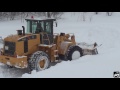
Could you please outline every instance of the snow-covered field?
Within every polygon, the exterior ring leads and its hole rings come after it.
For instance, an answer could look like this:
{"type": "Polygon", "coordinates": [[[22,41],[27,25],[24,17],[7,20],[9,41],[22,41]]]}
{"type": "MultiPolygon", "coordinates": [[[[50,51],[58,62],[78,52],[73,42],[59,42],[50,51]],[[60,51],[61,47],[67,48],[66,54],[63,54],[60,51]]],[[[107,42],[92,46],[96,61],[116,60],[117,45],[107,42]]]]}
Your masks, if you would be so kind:
{"type": "MultiPolygon", "coordinates": [[[[0,64],[0,77],[3,78],[17,77],[28,78],[113,78],[113,72],[116,71],[120,71],[120,54],[119,56],[120,50],[120,46],[119,48],[120,42],[120,13],[118,12],[114,12],[112,16],[106,16],[106,14],[105,13],[101,13],[98,15],[94,15],[92,12],[85,15],[86,20],[84,23],[82,20],[82,14],[78,13],[75,14],[75,15],[72,13],[67,13],[63,15],[61,20],[58,20],[58,27],[54,27],[54,32],[57,33],[63,32],[68,33],[74,33],[76,37],[76,41],[78,42],[82,42],[91,43],[97,42],[99,45],[102,44],[102,46],[98,48],[99,55],[90,55],[84,56],[76,60],[72,61],[63,61],[50,67],[50,68],[43,71],[37,72],[33,71],[32,74],[28,74],[27,71],[28,70],[23,70],[14,68],[10,69],[5,66],[6,65],[0,64]]],[[[14,34],[17,33],[16,30],[21,29],[22,29],[22,25],[26,26],[26,22],[22,23],[21,22],[20,20],[17,20],[13,21],[8,21],[0,22],[0,36],[4,37],[3,38],[10,34],[14,34]]]]}

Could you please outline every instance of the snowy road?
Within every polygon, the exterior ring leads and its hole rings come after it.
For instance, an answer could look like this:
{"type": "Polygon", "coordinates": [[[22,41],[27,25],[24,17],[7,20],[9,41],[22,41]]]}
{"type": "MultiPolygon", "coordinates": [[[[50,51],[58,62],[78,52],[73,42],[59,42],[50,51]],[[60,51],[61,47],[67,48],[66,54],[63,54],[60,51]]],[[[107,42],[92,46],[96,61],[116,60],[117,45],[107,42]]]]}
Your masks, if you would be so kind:
{"type": "MultiPolygon", "coordinates": [[[[23,74],[25,74],[29,72],[28,69],[22,69],[14,68],[10,68],[6,65],[2,64],[0,64],[0,78],[21,78],[23,74]]],[[[51,63],[50,67],[52,67],[53,65],[53,68],[56,64],[60,64],[62,61],[57,62],[59,63],[53,62],[55,63],[51,63]]]]}
{"type": "Polygon", "coordinates": [[[6,65],[0,64],[0,78],[19,78],[24,74],[28,72],[28,70],[26,69],[22,69],[12,68],[8,68],[6,65]]]}

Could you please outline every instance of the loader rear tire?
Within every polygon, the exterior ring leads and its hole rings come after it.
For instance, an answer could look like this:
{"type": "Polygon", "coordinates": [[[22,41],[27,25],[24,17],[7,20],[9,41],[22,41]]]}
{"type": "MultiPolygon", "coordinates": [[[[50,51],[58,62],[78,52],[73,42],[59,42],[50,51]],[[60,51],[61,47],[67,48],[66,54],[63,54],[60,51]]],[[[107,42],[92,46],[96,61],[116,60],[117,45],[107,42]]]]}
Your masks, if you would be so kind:
{"type": "Polygon", "coordinates": [[[78,46],[70,46],[68,50],[66,56],[67,54],[66,58],[67,56],[67,60],[71,60],[69,61],[77,59],[83,56],[83,54],[82,49],[78,46]],[[74,56],[75,55],[77,56],[74,56]]]}
{"type": "Polygon", "coordinates": [[[50,64],[49,56],[44,52],[42,51],[38,51],[33,54],[28,62],[28,66],[30,71],[35,70],[38,72],[39,71],[45,70],[45,69],[49,68],[50,64]]]}

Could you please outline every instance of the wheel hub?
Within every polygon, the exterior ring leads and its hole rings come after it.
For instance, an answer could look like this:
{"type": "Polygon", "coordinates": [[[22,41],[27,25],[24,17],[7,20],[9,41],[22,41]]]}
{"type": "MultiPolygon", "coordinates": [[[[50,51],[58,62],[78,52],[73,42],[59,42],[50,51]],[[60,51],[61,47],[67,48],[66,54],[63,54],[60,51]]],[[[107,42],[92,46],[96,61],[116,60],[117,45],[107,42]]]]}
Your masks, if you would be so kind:
{"type": "Polygon", "coordinates": [[[45,64],[45,60],[43,58],[39,63],[40,67],[43,68],[44,68],[45,64]]]}
{"type": "Polygon", "coordinates": [[[72,55],[72,60],[78,59],[80,56],[80,52],[79,51],[75,51],[72,55]]]}

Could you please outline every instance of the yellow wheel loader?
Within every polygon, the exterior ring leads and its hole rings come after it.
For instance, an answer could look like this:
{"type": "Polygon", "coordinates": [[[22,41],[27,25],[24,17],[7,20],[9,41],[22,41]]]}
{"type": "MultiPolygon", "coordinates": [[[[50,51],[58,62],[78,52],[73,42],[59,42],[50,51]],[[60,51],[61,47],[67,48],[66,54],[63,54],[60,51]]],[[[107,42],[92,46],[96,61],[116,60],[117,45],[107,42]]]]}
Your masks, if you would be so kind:
{"type": "Polygon", "coordinates": [[[93,44],[94,49],[92,49],[82,48],[82,45],[79,45],[82,43],[76,43],[74,34],[57,33],[53,33],[53,25],[56,20],[54,19],[34,20],[36,19],[25,19],[27,23],[27,27],[26,31],[24,26],[21,27],[24,29],[20,30],[17,30],[17,34],[15,35],[11,35],[3,39],[3,48],[1,48],[0,53],[0,63],[2,63],[12,67],[21,68],[29,68],[30,71],[34,70],[39,71],[47,69],[50,65],[50,62],[54,62],[58,60],[72,60],[77,59],[84,55],[93,54],[97,54],[96,45],[97,44],[93,44]]]}

